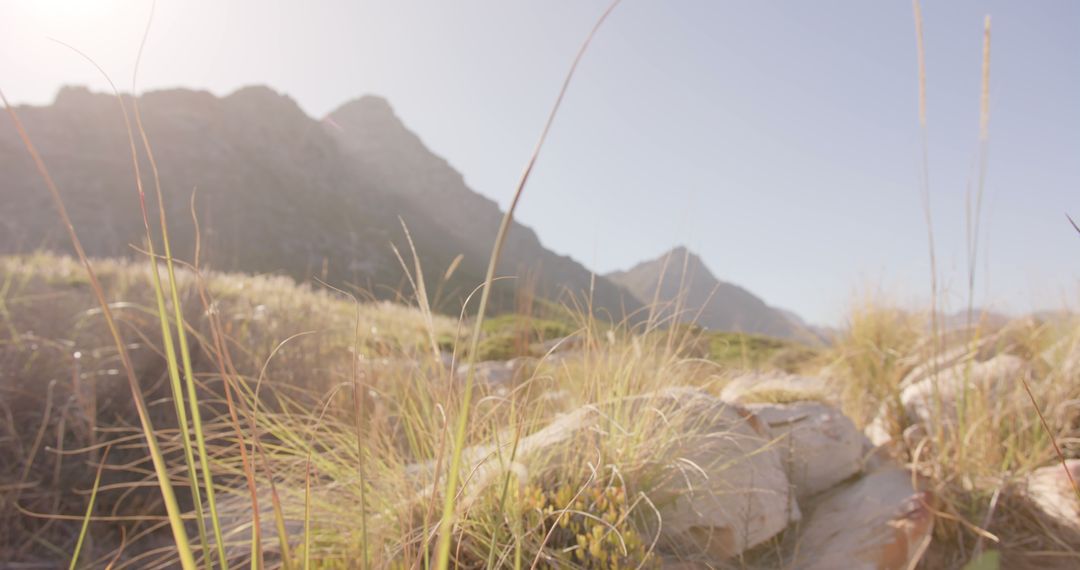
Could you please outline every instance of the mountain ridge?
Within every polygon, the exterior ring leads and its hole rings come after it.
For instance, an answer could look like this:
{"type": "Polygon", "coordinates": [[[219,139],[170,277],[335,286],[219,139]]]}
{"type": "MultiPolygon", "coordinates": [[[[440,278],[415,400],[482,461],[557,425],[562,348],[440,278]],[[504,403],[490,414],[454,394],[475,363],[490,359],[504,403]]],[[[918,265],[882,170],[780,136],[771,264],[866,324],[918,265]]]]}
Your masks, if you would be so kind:
{"type": "MultiPolygon", "coordinates": [[[[495,233],[503,214],[495,202],[472,191],[458,172],[403,124],[384,98],[365,95],[340,107],[336,116],[350,131],[332,128],[334,118],[313,119],[292,98],[263,85],[244,87],[220,97],[206,91],[177,88],[121,96],[129,109],[137,102],[161,175],[174,252],[192,252],[195,235],[190,206],[193,192],[202,233],[202,262],[222,269],[261,273],[284,273],[303,281],[314,276],[357,285],[382,298],[411,293],[407,277],[389,244],[394,243],[412,266],[402,221],[407,227],[423,264],[427,289],[443,295],[438,308],[456,315],[468,294],[483,280],[495,233]],[[442,194],[469,205],[463,211],[444,198],[424,203],[442,194]],[[345,111],[361,106],[360,122],[345,111]]],[[[91,255],[130,257],[144,235],[123,116],[115,97],[80,87],[62,87],[51,105],[15,107],[61,190],[86,249],[91,255]]],[[[0,216],[0,252],[13,253],[40,248],[71,252],[39,177],[13,128],[0,129],[0,169],[6,173],[0,191],[6,205],[0,216]]],[[[498,269],[500,276],[529,277],[538,295],[551,300],[565,300],[565,294],[584,295],[593,273],[574,260],[546,250],[533,230],[515,222],[498,269]]],[[[594,305],[620,319],[622,306],[638,307],[628,294],[599,276],[594,305]]],[[[519,301],[515,285],[503,279],[492,291],[495,310],[513,310],[519,301]]],[[[135,133],[147,199],[154,200],[149,163],[135,133]]]]}
{"type": "MultiPolygon", "coordinates": [[[[173,249],[182,257],[195,248],[194,208],[201,231],[201,264],[253,273],[285,273],[303,282],[313,277],[363,290],[380,299],[413,294],[406,271],[413,271],[407,231],[424,270],[425,286],[436,309],[457,315],[468,294],[483,280],[491,248],[504,214],[496,202],[468,188],[463,175],[406,126],[385,98],[368,94],[346,102],[320,120],[311,117],[288,95],[254,84],[220,97],[206,91],[177,88],[121,96],[129,111],[136,102],[160,172],[173,249]],[[402,253],[409,269],[405,270],[390,244],[402,253]]],[[[659,298],[666,303],[676,298],[676,288],[685,281],[687,307],[702,310],[697,322],[710,328],[792,337],[802,327],[743,288],[717,280],[698,256],[681,246],[658,258],[603,277],[569,257],[547,250],[534,230],[513,220],[503,250],[497,274],[516,278],[498,282],[493,290],[493,311],[519,310],[528,296],[592,307],[614,321],[642,319],[654,297],[662,266],[667,266],[659,298]],[[715,288],[715,303],[705,301],[715,288]]],[[[57,183],[89,255],[131,257],[144,238],[127,133],[117,98],[81,87],[63,87],[52,104],[16,108],[57,183]]],[[[6,204],[0,215],[0,253],[16,253],[39,248],[71,251],[37,173],[13,129],[0,129],[0,197],[6,204]]],[[[149,161],[134,135],[148,201],[155,197],[149,161]]]]}
{"type": "MultiPolygon", "coordinates": [[[[446,160],[428,149],[420,137],[407,129],[384,98],[368,95],[345,103],[327,115],[322,122],[351,157],[353,167],[363,176],[380,176],[395,183],[393,191],[445,231],[454,233],[462,239],[465,256],[486,261],[504,214],[495,201],[470,189],[461,173],[453,169],[446,160]],[[424,161],[425,170],[411,169],[417,155],[433,156],[434,160],[424,161]]],[[[626,312],[634,312],[638,308],[633,298],[619,287],[600,276],[594,281],[592,272],[570,257],[558,254],[545,248],[534,230],[514,220],[507,234],[499,267],[500,273],[522,275],[530,272],[523,265],[531,266],[530,285],[543,298],[558,298],[565,291],[573,291],[582,301],[580,293],[590,290],[594,299],[601,299],[600,308],[618,322],[626,312]]]]}
{"type": "Polygon", "coordinates": [[[814,336],[794,313],[772,307],[745,288],[717,279],[701,258],[684,246],[679,245],[655,258],[643,261],[626,270],[610,272],[605,276],[630,291],[639,301],[648,306],[657,303],[656,318],[665,318],[681,322],[691,322],[711,330],[743,332],[785,338],[814,336]]]}

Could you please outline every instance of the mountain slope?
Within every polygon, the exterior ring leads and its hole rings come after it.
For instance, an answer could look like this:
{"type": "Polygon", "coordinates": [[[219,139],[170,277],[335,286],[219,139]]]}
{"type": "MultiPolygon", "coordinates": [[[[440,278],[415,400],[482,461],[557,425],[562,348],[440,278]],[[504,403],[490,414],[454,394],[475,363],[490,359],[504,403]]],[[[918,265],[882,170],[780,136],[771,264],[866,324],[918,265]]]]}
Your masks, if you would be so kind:
{"type": "MultiPolygon", "coordinates": [[[[427,220],[459,238],[465,260],[487,260],[503,214],[495,202],[469,189],[462,176],[443,159],[430,151],[417,136],[404,126],[383,98],[366,96],[342,105],[324,120],[327,129],[341,144],[353,169],[364,179],[369,180],[403,198],[427,220]]],[[[607,279],[592,275],[585,267],[568,257],[556,254],[544,248],[534,231],[515,221],[509,229],[499,269],[501,274],[523,276],[532,269],[536,281],[531,284],[542,298],[557,298],[564,290],[578,293],[593,290],[594,306],[619,319],[626,312],[639,308],[636,300],[607,279]]]]}
{"type": "Polygon", "coordinates": [[[709,270],[698,256],[680,246],[655,259],[643,262],[628,270],[610,273],[607,277],[632,292],[641,303],[650,304],[657,299],[660,316],[671,316],[675,310],[679,310],[679,321],[692,322],[712,330],[735,331],[789,338],[801,335],[803,331],[799,323],[784,311],[769,306],[759,298],[741,287],[718,280],[709,270]]]}
{"type": "MultiPolygon", "coordinates": [[[[265,87],[248,87],[221,98],[206,92],[178,89],[146,93],[137,100],[160,172],[174,251],[185,260],[194,255],[195,227],[190,213],[193,188],[201,235],[201,261],[222,270],[287,274],[304,281],[316,275],[338,285],[352,284],[383,298],[413,292],[389,243],[394,242],[411,268],[411,257],[399,218],[406,222],[423,265],[429,295],[438,295],[438,309],[456,314],[467,294],[482,281],[495,232],[491,220],[502,216],[495,204],[465,188],[462,177],[403,126],[383,99],[361,98],[366,123],[380,128],[351,129],[348,145],[324,123],[307,116],[292,99],[265,87]],[[451,196],[464,210],[444,202],[440,211],[417,198],[419,190],[451,196]],[[456,267],[446,283],[441,282],[450,266],[456,267]]],[[[116,98],[79,88],[63,88],[52,105],[16,109],[57,182],[88,253],[97,256],[130,256],[143,241],[143,227],[123,117],[116,98]]],[[[69,250],[67,240],[29,157],[7,120],[0,130],[0,252],[15,253],[39,248],[69,250]]],[[[503,275],[524,268],[543,272],[543,294],[553,299],[562,286],[579,293],[587,288],[590,273],[579,264],[545,250],[532,231],[518,225],[504,254],[503,275]]],[[[600,278],[596,304],[615,312],[624,300],[620,290],[600,278]]],[[[515,304],[515,283],[507,280],[495,288],[494,308],[509,311],[515,304]]],[[[146,155],[139,144],[143,183],[153,209],[153,179],[146,155]]]]}

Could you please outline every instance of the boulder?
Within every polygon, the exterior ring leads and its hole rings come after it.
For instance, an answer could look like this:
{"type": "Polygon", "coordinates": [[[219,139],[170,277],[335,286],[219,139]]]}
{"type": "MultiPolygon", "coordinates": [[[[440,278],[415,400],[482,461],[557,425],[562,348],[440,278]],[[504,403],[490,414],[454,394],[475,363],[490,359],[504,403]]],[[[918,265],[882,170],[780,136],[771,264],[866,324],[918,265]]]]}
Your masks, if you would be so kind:
{"type": "Polygon", "coordinates": [[[1023,332],[1025,327],[1038,326],[1026,319],[1007,324],[1000,322],[989,330],[983,327],[981,331],[967,328],[961,328],[940,332],[925,339],[922,344],[901,361],[907,364],[910,368],[899,383],[902,389],[932,376],[935,371],[940,372],[957,366],[983,362],[1001,354],[1014,353],[1023,353],[1024,338],[1031,333],[1023,332]],[[936,351],[932,348],[935,344],[939,347],[936,351]]]}
{"type": "Polygon", "coordinates": [[[890,466],[871,473],[855,482],[840,487],[822,497],[804,523],[793,558],[788,567],[800,570],[905,570],[915,567],[931,541],[934,520],[929,493],[915,488],[912,483],[912,475],[908,470],[890,466]]]}
{"type": "Polygon", "coordinates": [[[925,421],[935,414],[936,399],[940,397],[943,409],[955,408],[955,403],[961,397],[966,385],[986,396],[1003,395],[1005,391],[1012,388],[1016,379],[1026,372],[1027,364],[1025,360],[1017,356],[1009,354],[1000,354],[990,359],[978,362],[961,362],[938,373],[936,385],[932,375],[908,386],[901,392],[901,401],[912,420],[925,421]]]}
{"type": "Polygon", "coordinates": [[[772,438],[796,495],[800,500],[829,489],[860,472],[867,439],[856,427],[853,422],[834,407],[816,402],[800,402],[791,404],[750,404],[745,406],[770,428],[772,438]]]}
{"type": "MultiPolygon", "coordinates": [[[[929,374],[903,388],[899,397],[907,425],[923,424],[934,418],[947,422],[955,417],[957,404],[967,386],[980,397],[989,399],[1005,397],[1016,387],[1017,380],[1023,375],[1029,373],[1030,367],[1025,359],[1009,354],[1000,354],[983,361],[961,360],[935,374],[929,374]]],[[[887,405],[880,410],[875,418],[865,429],[866,434],[874,444],[881,445],[891,440],[890,417],[887,405]]]]}
{"type": "MultiPolygon", "coordinates": [[[[654,423],[656,429],[672,429],[680,434],[669,449],[661,450],[657,458],[665,474],[656,486],[645,490],[660,511],[662,544],[679,552],[705,554],[714,561],[730,558],[777,535],[792,522],[801,519],[801,512],[790,491],[790,485],[777,449],[769,444],[771,434],[768,428],[745,408],[725,402],[698,390],[670,389],[634,399],[633,404],[645,407],[636,417],[644,417],[647,408],[657,410],[664,420],[654,423]]],[[[671,433],[659,434],[658,439],[671,438],[671,433]]]]}
{"type": "MultiPolygon", "coordinates": [[[[1080,502],[1063,466],[1059,462],[1036,470],[1028,477],[1023,492],[1042,513],[1062,526],[1080,531],[1080,502]]],[[[1080,459],[1067,460],[1066,465],[1074,481],[1080,484],[1080,459]]]]}
{"type": "Polygon", "coordinates": [[[966,332],[962,335],[954,332],[953,334],[941,333],[945,336],[939,341],[947,346],[932,357],[928,356],[932,349],[929,344],[932,340],[927,340],[920,349],[915,350],[906,358],[916,362],[900,381],[901,389],[926,379],[933,375],[935,371],[941,372],[959,365],[985,360],[995,355],[998,351],[990,351],[995,341],[994,337],[983,338],[973,346],[969,342],[965,342],[970,338],[966,332]]]}
{"type": "MultiPolygon", "coordinates": [[[[547,469],[590,461],[599,447],[606,456],[618,456],[620,448],[636,445],[650,446],[651,455],[633,457],[646,465],[617,465],[621,475],[647,494],[659,513],[660,545],[685,553],[704,555],[715,560],[730,558],[775,536],[802,515],[793,497],[779,450],[770,443],[772,435],[768,427],[744,407],[728,403],[696,389],[671,388],[662,391],[590,405],[556,417],[550,424],[519,440],[514,464],[508,464],[509,444],[505,439],[503,453],[494,446],[477,446],[464,451],[469,476],[462,505],[465,509],[479,494],[509,470],[523,480],[547,469]],[[648,474],[640,480],[633,479],[639,472],[648,474]]],[[[409,468],[411,476],[424,477],[434,466],[429,463],[409,468]]]]}

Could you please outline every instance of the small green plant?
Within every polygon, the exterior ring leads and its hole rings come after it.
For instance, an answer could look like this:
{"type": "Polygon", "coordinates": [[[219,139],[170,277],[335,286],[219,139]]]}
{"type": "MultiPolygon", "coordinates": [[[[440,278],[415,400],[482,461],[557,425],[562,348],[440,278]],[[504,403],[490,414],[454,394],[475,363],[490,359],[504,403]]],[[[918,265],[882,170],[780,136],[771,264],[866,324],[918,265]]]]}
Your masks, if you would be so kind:
{"type": "Polygon", "coordinates": [[[619,484],[606,484],[602,482],[594,482],[582,489],[563,482],[547,489],[535,484],[527,485],[522,493],[525,509],[526,528],[537,528],[539,536],[549,536],[546,546],[551,552],[567,554],[571,562],[584,568],[613,569],[630,567],[647,568],[659,568],[658,558],[649,550],[649,544],[634,527],[633,511],[635,505],[629,501],[625,487],[619,484]]]}

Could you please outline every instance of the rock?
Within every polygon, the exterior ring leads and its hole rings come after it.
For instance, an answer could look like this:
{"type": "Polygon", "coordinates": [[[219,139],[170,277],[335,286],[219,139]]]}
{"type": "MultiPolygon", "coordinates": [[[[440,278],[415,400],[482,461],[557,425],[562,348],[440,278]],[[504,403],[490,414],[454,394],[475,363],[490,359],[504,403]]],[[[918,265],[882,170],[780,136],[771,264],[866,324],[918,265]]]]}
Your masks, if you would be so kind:
{"type": "Polygon", "coordinates": [[[883,404],[874,418],[868,425],[864,427],[864,433],[874,446],[883,446],[889,444],[892,439],[892,435],[891,424],[887,405],[883,404]]]}
{"type": "Polygon", "coordinates": [[[886,467],[852,483],[839,488],[821,498],[803,526],[796,554],[788,567],[800,570],[902,570],[913,568],[930,543],[934,520],[929,503],[931,495],[913,488],[911,472],[897,467],[886,467]]]}
{"type": "Polygon", "coordinates": [[[1080,344],[1075,338],[1065,338],[1055,344],[1041,353],[1040,358],[1062,376],[1068,378],[1074,378],[1080,375],[1080,344]]]}
{"type": "Polygon", "coordinates": [[[942,350],[932,358],[927,357],[931,350],[930,346],[924,346],[922,350],[916,350],[908,359],[917,359],[917,363],[904,375],[900,382],[901,389],[931,377],[936,369],[939,372],[952,368],[960,364],[965,364],[989,358],[993,354],[985,354],[985,347],[989,346],[993,339],[984,339],[973,349],[963,338],[954,334],[949,336],[958,336],[954,339],[944,339],[940,342],[948,344],[952,341],[956,345],[942,350]]]}
{"type": "Polygon", "coordinates": [[[744,408],[720,400],[700,391],[688,389],[671,389],[638,398],[638,402],[659,411],[665,419],[656,428],[680,430],[683,436],[675,440],[677,444],[657,457],[667,473],[660,484],[646,491],[661,513],[661,542],[682,552],[706,554],[715,561],[730,558],[779,534],[788,524],[801,518],[801,511],[793,499],[778,449],[767,445],[771,434],[766,426],[744,408]]]}
{"type": "MultiPolygon", "coordinates": [[[[636,482],[660,513],[660,544],[683,553],[706,555],[714,561],[732,557],[781,533],[790,522],[800,520],[801,513],[793,495],[777,448],[769,445],[771,434],[769,428],[743,406],[727,403],[704,392],[688,388],[670,388],[658,392],[586,406],[555,418],[551,423],[519,441],[514,465],[500,461],[495,446],[477,446],[464,451],[469,479],[461,505],[466,508],[485,489],[509,470],[525,481],[531,473],[571,463],[580,464],[599,447],[617,455],[619,447],[655,443],[655,454],[646,457],[648,477],[636,482]]],[[[409,468],[410,476],[428,477],[434,465],[427,463],[409,468]]],[[[633,466],[620,466],[622,476],[631,482],[635,474],[633,466]]]]}
{"type": "Polygon", "coordinates": [[[1020,357],[1008,354],[1001,354],[987,360],[973,363],[961,362],[939,373],[936,386],[932,375],[905,388],[901,394],[901,401],[910,416],[923,421],[929,419],[935,412],[935,398],[942,399],[942,407],[948,409],[953,407],[967,385],[987,396],[1002,395],[1005,388],[1011,388],[1016,379],[1027,371],[1026,361],[1020,357]]]}
{"type": "Polygon", "coordinates": [[[976,335],[974,330],[966,328],[955,329],[940,332],[939,336],[928,338],[906,358],[901,361],[906,362],[912,367],[899,382],[902,389],[932,376],[935,370],[939,372],[958,366],[986,361],[1000,354],[1005,354],[1016,348],[1017,344],[1011,327],[1003,327],[992,332],[984,330],[981,335],[976,335]],[[929,355],[933,349],[933,343],[941,347],[932,359],[929,355]]]}
{"type": "MultiPolygon", "coordinates": [[[[1060,525],[1080,531],[1080,502],[1061,463],[1056,463],[1036,470],[1028,477],[1023,492],[1040,511],[1060,525]]],[[[1080,485],[1080,460],[1073,459],[1066,462],[1067,467],[1074,480],[1080,485]]]]}
{"type": "Polygon", "coordinates": [[[736,377],[726,384],[720,394],[721,399],[731,402],[771,402],[820,401],[827,392],[826,382],[820,378],[780,373],[755,373],[736,377]]]}
{"type": "Polygon", "coordinates": [[[831,488],[860,471],[867,438],[856,428],[853,422],[832,406],[814,402],[801,402],[792,404],[750,404],[745,406],[770,428],[775,447],[780,454],[783,465],[799,499],[811,496],[831,488]]]}
{"type": "MultiPolygon", "coordinates": [[[[934,418],[948,423],[955,417],[957,401],[962,395],[966,386],[970,386],[972,392],[982,398],[991,399],[1005,397],[1014,388],[1019,377],[1029,373],[1029,365],[1023,358],[1009,354],[1000,354],[984,361],[961,360],[949,367],[939,371],[936,377],[931,374],[903,388],[900,395],[906,425],[924,424],[934,418]]],[[[874,444],[881,445],[890,441],[892,432],[889,410],[886,403],[865,430],[866,434],[874,444]]]]}
{"type": "MultiPolygon", "coordinates": [[[[528,479],[528,467],[540,467],[544,464],[558,463],[572,439],[593,428],[599,417],[599,412],[594,406],[584,406],[571,412],[558,415],[545,427],[520,439],[517,444],[514,462],[508,463],[514,434],[510,431],[501,435],[502,449],[494,445],[480,445],[467,448],[462,451],[462,464],[469,467],[461,506],[467,507],[478,497],[480,493],[500,475],[508,471],[514,472],[522,479],[528,479]]],[[[435,461],[427,461],[410,465],[405,468],[405,475],[427,481],[434,478],[435,461]]],[[[430,487],[424,490],[424,497],[434,491],[430,487]]]]}
{"type": "MultiPolygon", "coordinates": [[[[250,495],[240,492],[219,495],[217,499],[217,508],[226,548],[226,556],[232,564],[249,562],[254,518],[250,495]]],[[[258,488],[260,530],[259,534],[261,551],[271,562],[281,555],[280,541],[273,510],[271,494],[268,485],[258,488]]],[[[301,495],[282,492],[279,497],[283,504],[283,524],[287,537],[301,536],[303,532],[303,511],[304,501],[301,495]]],[[[208,513],[205,521],[207,529],[211,528],[212,523],[208,513]]],[[[204,504],[204,512],[209,513],[209,507],[204,504]]],[[[294,546],[295,541],[290,540],[294,546]]]]}

